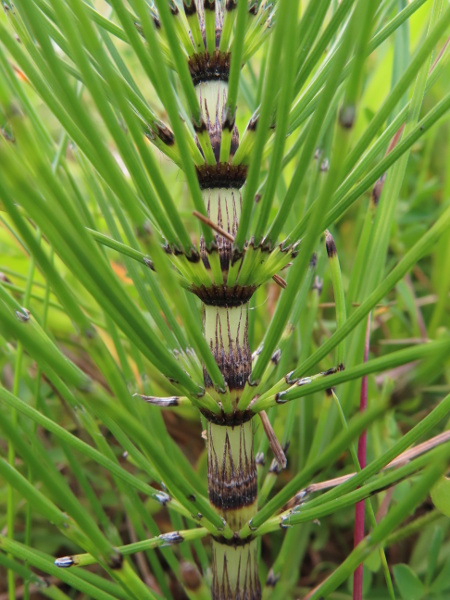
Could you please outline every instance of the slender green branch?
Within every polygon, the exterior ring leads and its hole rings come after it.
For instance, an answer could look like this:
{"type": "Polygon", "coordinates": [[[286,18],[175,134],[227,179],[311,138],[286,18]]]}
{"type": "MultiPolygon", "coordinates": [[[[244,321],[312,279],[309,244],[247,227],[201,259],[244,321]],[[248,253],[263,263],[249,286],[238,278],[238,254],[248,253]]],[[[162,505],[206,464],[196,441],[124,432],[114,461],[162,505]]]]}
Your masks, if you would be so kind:
{"type": "MultiPolygon", "coordinates": [[[[205,528],[198,528],[196,529],[191,529],[162,534],[154,538],[118,547],[117,549],[123,556],[134,554],[143,550],[154,549],[166,546],[175,545],[185,542],[191,542],[197,539],[201,539],[209,535],[209,531],[205,528]]],[[[65,568],[70,567],[81,567],[91,565],[98,562],[95,557],[89,554],[79,554],[59,558],[55,560],[56,566],[65,568]]]]}

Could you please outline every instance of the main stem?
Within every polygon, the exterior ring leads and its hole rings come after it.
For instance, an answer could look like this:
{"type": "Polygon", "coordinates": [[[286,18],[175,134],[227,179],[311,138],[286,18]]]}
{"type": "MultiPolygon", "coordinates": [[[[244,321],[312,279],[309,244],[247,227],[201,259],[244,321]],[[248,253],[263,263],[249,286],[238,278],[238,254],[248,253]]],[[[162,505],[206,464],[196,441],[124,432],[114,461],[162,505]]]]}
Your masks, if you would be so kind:
{"type": "MultiPolygon", "coordinates": [[[[257,540],[239,539],[237,532],[255,515],[257,503],[257,487],[253,422],[237,410],[238,402],[251,370],[251,355],[248,339],[248,300],[242,302],[238,295],[241,290],[230,288],[225,285],[217,291],[215,304],[213,298],[208,299],[208,304],[204,304],[204,333],[229,389],[233,411],[222,418],[209,420],[207,434],[208,470],[208,485],[210,502],[237,534],[232,541],[218,538],[212,540],[212,599],[217,600],[230,600],[238,598],[253,600],[261,599],[261,591],[258,574],[257,540]]],[[[209,218],[234,236],[237,229],[241,206],[240,189],[230,188],[204,190],[204,197],[209,218]]],[[[232,244],[219,236],[216,241],[225,283],[231,259],[232,244]]],[[[208,388],[213,384],[205,372],[205,383],[208,388]]],[[[203,259],[208,265],[208,256],[203,248],[203,259]]]]}
{"type": "MultiPolygon", "coordinates": [[[[231,540],[216,536],[212,542],[212,600],[261,600],[261,588],[258,575],[258,542],[249,538],[241,539],[237,533],[257,512],[257,482],[254,452],[254,430],[250,412],[238,410],[238,403],[251,371],[251,356],[248,337],[248,305],[256,286],[237,286],[228,282],[228,275],[237,257],[233,256],[233,243],[222,235],[216,235],[214,247],[207,248],[201,239],[201,257],[205,266],[214,274],[214,285],[191,288],[203,302],[203,326],[204,334],[225,381],[227,388],[221,400],[221,391],[213,389],[213,383],[205,368],[204,373],[205,386],[223,407],[220,416],[202,411],[207,420],[208,488],[210,503],[236,534],[231,540]]],[[[242,199],[240,189],[245,182],[247,166],[232,166],[232,158],[239,144],[238,128],[226,116],[230,54],[219,51],[218,42],[221,33],[222,17],[213,2],[197,2],[190,5],[189,14],[196,8],[199,12],[200,25],[205,41],[207,37],[206,26],[206,10],[215,10],[215,52],[196,55],[190,58],[189,67],[201,108],[203,125],[197,128],[199,147],[205,147],[205,164],[196,169],[209,220],[232,236],[236,235],[240,219],[242,199]],[[231,150],[227,163],[220,162],[221,143],[231,150]],[[204,125],[207,131],[211,146],[209,152],[204,139],[204,125]],[[217,164],[211,164],[211,148],[217,164]]],[[[226,11],[235,10],[232,2],[226,11]]]]}
{"type": "MultiPolygon", "coordinates": [[[[225,519],[234,531],[238,531],[255,514],[257,493],[256,470],[253,448],[253,422],[249,421],[243,424],[232,426],[226,426],[209,423],[208,430],[208,485],[210,502],[225,519]]],[[[231,541],[218,539],[212,540],[212,599],[217,600],[242,598],[255,600],[261,597],[261,592],[258,574],[258,553],[257,540],[248,541],[237,538],[231,541]]]]}

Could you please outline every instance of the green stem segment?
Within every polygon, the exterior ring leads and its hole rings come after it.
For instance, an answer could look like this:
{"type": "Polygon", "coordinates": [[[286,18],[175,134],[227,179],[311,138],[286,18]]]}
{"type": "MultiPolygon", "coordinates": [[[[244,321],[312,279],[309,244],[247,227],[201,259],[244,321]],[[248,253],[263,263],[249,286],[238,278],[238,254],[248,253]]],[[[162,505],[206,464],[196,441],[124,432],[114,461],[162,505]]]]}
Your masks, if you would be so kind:
{"type": "Polygon", "coordinates": [[[212,565],[213,573],[212,596],[213,600],[225,599],[248,598],[248,600],[259,600],[261,597],[261,589],[258,574],[257,553],[257,548],[258,540],[254,540],[242,546],[226,546],[213,540],[212,547],[212,565]]]}
{"type": "MultiPolygon", "coordinates": [[[[210,502],[236,532],[255,515],[257,508],[257,477],[254,450],[253,421],[248,421],[240,425],[226,426],[208,423],[208,482],[210,502]]],[[[240,540],[237,537],[231,540],[214,539],[212,543],[212,566],[213,574],[212,597],[216,599],[246,598],[256,600],[262,596],[258,575],[257,556],[258,552],[257,541],[240,540]]]]}

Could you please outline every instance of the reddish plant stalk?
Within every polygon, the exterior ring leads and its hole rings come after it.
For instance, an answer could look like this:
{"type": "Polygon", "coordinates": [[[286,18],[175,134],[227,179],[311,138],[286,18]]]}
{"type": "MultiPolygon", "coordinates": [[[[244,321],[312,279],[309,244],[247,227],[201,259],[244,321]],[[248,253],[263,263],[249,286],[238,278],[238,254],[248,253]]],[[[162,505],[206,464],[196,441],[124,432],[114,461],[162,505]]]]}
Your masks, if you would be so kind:
{"type": "MultiPolygon", "coordinates": [[[[365,519],[365,501],[361,501],[356,504],[355,509],[354,542],[354,548],[364,539],[365,519]]],[[[363,600],[362,592],[363,588],[363,564],[360,564],[354,572],[353,579],[353,600],[363,600]]],[[[367,432],[363,430],[358,442],[358,450],[357,455],[360,468],[363,469],[366,465],[366,454],[367,432]]],[[[360,403],[360,413],[364,412],[367,408],[368,385],[367,376],[363,376],[361,384],[360,403]]],[[[370,340],[371,314],[369,313],[366,330],[364,349],[364,362],[367,362],[369,354],[370,340]]]]}

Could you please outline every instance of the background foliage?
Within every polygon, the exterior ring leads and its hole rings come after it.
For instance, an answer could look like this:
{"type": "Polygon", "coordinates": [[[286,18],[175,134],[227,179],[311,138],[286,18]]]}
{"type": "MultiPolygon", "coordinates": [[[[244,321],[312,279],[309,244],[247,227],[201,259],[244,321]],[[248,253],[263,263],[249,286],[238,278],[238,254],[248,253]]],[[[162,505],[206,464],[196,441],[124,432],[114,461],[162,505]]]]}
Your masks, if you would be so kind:
{"type": "MultiPolygon", "coordinates": [[[[0,161],[2,173],[0,184],[0,359],[2,388],[0,394],[0,564],[2,597],[101,598],[207,598],[210,573],[206,534],[221,526],[206,500],[206,457],[197,410],[188,404],[166,413],[135,398],[133,393],[166,396],[195,391],[203,379],[200,304],[181,287],[160,247],[161,229],[183,243],[198,242],[201,229],[192,212],[199,197],[192,160],[197,151],[188,135],[190,110],[177,74],[163,68],[157,52],[174,57],[171,39],[147,46],[130,21],[141,20],[148,6],[143,1],[98,3],[41,0],[7,7],[0,21],[0,161]],[[174,164],[142,135],[161,119],[175,130],[174,164]],[[118,573],[110,569],[114,548],[139,541],[145,544],[127,549],[134,558],[118,573]],[[82,564],[93,566],[63,570],[54,565],[54,557],[83,553],[82,564]],[[159,534],[180,530],[190,542],[175,546],[159,534]],[[149,258],[157,265],[156,273],[147,267],[149,258]],[[189,585],[193,576],[198,586],[194,594],[189,585]],[[174,117],[181,110],[186,125],[174,117]]],[[[271,35],[245,64],[239,82],[237,122],[241,134],[263,98],[260,117],[268,126],[276,108],[289,114],[286,144],[273,136],[263,150],[269,131],[260,126],[248,157],[261,167],[248,174],[254,193],[263,187],[280,143],[282,164],[276,171],[268,223],[273,225],[281,205],[286,207],[277,240],[305,238],[299,248],[304,271],[282,271],[289,284],[283,295],[273,282],[260,287],[251,301],[249,338],[253,352],[265,341],[260,375],[268,385],[260,398],[283,445],[289,443],[287,470],[277,476],[270,472],[271,453],[261,427],[257,433],[258,450],[267,456],[259,471],[261,499],[276,498],[261,518],[261,579],[268,580],[263,598],[301,598],[331,574],[327,598],[350,598],[352,569],[365,558],[364,598],[386,598],[386,575],[378,546],[384,546],[395,588],[389,593],[399,598],[446,598],[450,591],[448,500],[430,502],[429,492],[445,471],[449,455],[447,444],[397,470],[377,475],[380,468],[407,448],[448,429],[450,244],[449,227],[450,171],[449,131],[450,79],[446,53],[429,76],[430,67],[444,44],[450,25],[448,1],[379,1],[365,41],[373,51],[359,66],[356,59],[343,74],[362,74],[355,124],[349,131],[336,128],[336,115],[351,87],[337,87],[326,101],[323,86],[334,77],[328,61],[348,23],[344,18],[322,46],[322,37],[338,8],[338,2],[317,2],[317,22],[302,20],[310,4],[299,1],[296,29],[306,36],[304,58],[297,45],[289,62],[289,40],[278,50],[271,35]],[[360,480],[363,496],[398,483],[370,500],[380,523],[366,543],[353,550],[355,488],[338,487],[334,496],[314,495],[280,527],[275,512],[302,487],[355,471],[350,447],[369,421],[367,460],[374,470],[360,480]],[[313,392],[275,409],[274,395],[287,372],[308,376],[341,363],[347,370],[317,382],[313,392]],[[380,359],[368,379],[369,419],[351,419],[358,406],[361,383],[366,315],[373,307],[369,361],[380,359]],[[334,237],[341,268],[329,264],[321,231],[327,226],[334,237]],[[371,202],[372,187],[389,167],[378,209],[371,202]],[[279,70],[279,81],[287,81],[281,100],[267,75],[270,68],[279,70]],[[384,158],[390,140],[406,119],[405,131],[395,150],[384,158]],[[327,342],[337,329],[344,333],[344,344],[327,342]],[[346,317],[338,300],[339,285],[345,292],[346,317]],[[281,344],[283,350],[276,366],[269,358],[281,344]],[[341,403],[323,391],[332,384],[341,403]],[[308,267],[312,250],[318,254],[315,269],[308,267]],[[361,321],[351,320],[364,301],[361,321]],[[404,273],[387,278],[404,264],[404,273]],[[352,382],[348,374],[362,365],[352,382]],[[309,142],[317,152],[310,161],[309,142]]],[[[247,222],[254,234],[258,219],[247,222]]]]}

